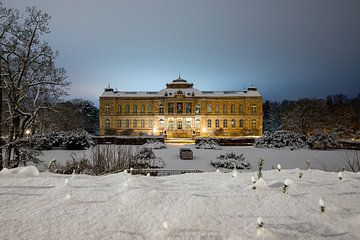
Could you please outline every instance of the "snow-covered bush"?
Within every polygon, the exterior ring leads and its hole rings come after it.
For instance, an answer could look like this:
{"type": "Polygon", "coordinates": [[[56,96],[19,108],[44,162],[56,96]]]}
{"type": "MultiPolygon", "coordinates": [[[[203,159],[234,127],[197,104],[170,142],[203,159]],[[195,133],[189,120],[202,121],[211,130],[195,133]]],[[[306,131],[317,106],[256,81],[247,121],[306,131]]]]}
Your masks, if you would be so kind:
{"type": "Polygon", "coordinates": [[[316,133],[309,138],[309,145],[311,149],[323,149],[325,150],[330,148],[334,148],[338,147],[339,143],[338,144],[339,139],[337,134],[333,133],[334,134],[316,133]]]}
{"type": "Polygon", "coordinates": [[[161,168],[165,166],[165,162],[161,159],[157,157],[156,156],[152,148],[147,148],[143,147],[145,148],[140,148],[134,156],[134,166],[132,167],[139,168],[161,168]]]}
{"type": "Polygon", "coordinates": [[[158,149],[162,149],[167,148],[165,144],[164,143],[157,140],[147,140],[147,142],[142,146],[146,148],[158,149]]]}
{"type": "Polygon", "coordinates": [[[91,143],[91,139],[89,135],[86,131],[82,130],[73,130],[75,131],[70,131],[67,135],[64,142],[64,146],[68,149],[73,150],[81,150],[90,147],[91,143]]]}
{"type": "Polygon", "coordinates": [[[304,148],[308,148],[308,143],[307,138],[305,135],[289,131],[276,131],[272,133],[266,131],[263,136],[255,141],[255,147],[260,148],[271,148],[280,149],[284,148],[286,149],[295,150],[304,148]]]}
{"type": "Polygon", "coordinates": [[[220,150],[222,149],[220,145],[219,146],[219,142],[215,139],[202,139],[196,144],[195,148],[200,149],[207,149],[220,150]]]}
{"type": "Polygon", "coordinates": [[[213,160],[211,161],[211,165],[217,168],[226,168],[230,169],[234,168],[239,169],[250,169],[250,163],[245,160],[245,158],[242,153],[239,155],[238,155],[233,152],[229,153],[228,153],[221,155],[220,154],[217,158],[217,160],[213,160]]]}
{"type": "Polygon", "coordinates": [[[48,135],[43,135],[41,136],[36,136],[33,141],[32,143],[34,147],[34,149],[39,150],[51,150],[53,145],[51,140],[48,135]]]}

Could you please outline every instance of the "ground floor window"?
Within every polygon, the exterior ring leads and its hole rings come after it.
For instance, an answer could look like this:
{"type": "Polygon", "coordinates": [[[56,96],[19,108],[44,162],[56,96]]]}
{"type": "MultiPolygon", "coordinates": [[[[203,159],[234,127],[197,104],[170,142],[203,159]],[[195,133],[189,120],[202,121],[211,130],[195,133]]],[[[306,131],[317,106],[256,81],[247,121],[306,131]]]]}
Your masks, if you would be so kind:
{"type": "Polygon", "coordinates": [[[122,123],[122,121],[119,119],[117,123],[119,129],[120,127],[121,129],[122,123]]]}
{"type": "Polygon", "coordinates": [[[225,118],[223,122],[223,127],[226,128],[227,126],[227,120],[225,118]]]}
{"type": "Polygon", "coordinates": [[[145,122],[143,118],[141,121],[141,128],[145,128],[145,122]]]}
{"type": "Polygon", "coordinates": [[[237,127],[236,126],[235,119],[232,119],[231,122],[232,129],[233,128],[237,127]]]}
{"type": "Polygon", "coordinates": [[[221,126],[220,125],[219,119],[216,119],[215,123],[217,128],[221,126]]]}
{"type": "Polygon", "coordinates": [[[254,118],[251,122],[251,127],[252,129],[256,129],[257,127],[257,123],[255,119],[254,118]]]}
{"type": "Polygon", "coordinates": [[[137,120],[135,118],[133,121],[133,127],[136,128],[137,126],[137,120]]]}
{"type": "Polygon", "coordinates": [[[127,118],[125,121],[125,127],[128,128],[130,127],[130,122],[127,118]]]}
{"type": "Polygon", "coordinates": [[[241,119],[239,121],[239,127],[242,128],[244,127],[244,121],[245,120],[241,119]]]}
{"type": "Polygon", "coordinates": [[[106,119],[105,124],[105,129],[110,129],[110,120],[108,119],[106,119]]]}
{"type": "Polygon", "coordinates": [[[182,129],[182,121],[181,120],[177,122],[177,129],[182,129]]]}
{"type": "Polygon", "coordinates": [[[211,119],[208,119],[207,123],[207,127],[211,128],[212,123],[211,119]]]}

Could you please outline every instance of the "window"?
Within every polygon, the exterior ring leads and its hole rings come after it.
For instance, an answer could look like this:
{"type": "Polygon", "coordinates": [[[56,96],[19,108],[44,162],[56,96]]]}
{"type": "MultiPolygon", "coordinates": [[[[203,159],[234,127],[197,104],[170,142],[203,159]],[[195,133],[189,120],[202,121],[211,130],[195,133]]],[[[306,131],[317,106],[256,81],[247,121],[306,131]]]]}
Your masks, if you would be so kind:
{"type": "Polygon", "coordinates": [[[221,126],[220,125],[219,119],[216,119],[215,123],[217,128],[221,126]]]}
{"type": "Polygon", "coordinates": [[[125,121],[125,127],[128,128],[130,127],[130,122],[127,118],[125,121]]]}
{"type": "Polygon", "coordinates": [[[235,104],[232,104],[231,107],[231,113],[234,114],[235,114],[236,109],[235,104]]]}
{"type": "Polygon", "coordinates": [[[239,108],[239,112],[242,113],[244,113],[244,105],[242,104],[240,104],[239,108]]]}
{"type": "Polygon", "coordinates": [[[119,119],[117,122],[118,129],[119,127],[120,129],[122,125],[122,121],[119,119]]]}
{"type": "Polygon", "coordinates": [[[212,123],[211,119],[208,119],[207,122],[207,127],[210,128],[211,128],[212,123]]]}
{"type": "Polygon", "coordinates": [[[217,103],[215,109],[216,109],[216,113],[219,113],[220,111],[219,105],[217,103]]]}
{"type": "Polygon", "coordinates": [[[252,105],[251,106],[251,111],[253,114],[257,112],[256,105],[254,104],[252,105]]]}
{"type": "Polygon", "coordinates": [[[177,129],[182,129],[182,121],[180,120],[178,120],[177,125],[177,129]]]}
{"type": "Polygon", "coordinates": [[[145,128],[145,120],[143,118],[141,121],[141,128],[145,128]]]}
{"type": "Polygon", "coordinates": [[[106,119],[105,124],[105,129],[110,129],[110,120],[108,119],[106,119]]]}
{"type": "Polygon", "coordinates": [[[190,130],[192,127],[192,123],[191,119],[186,119],[186,129],[190,130]]]}
{"type": "Polygon", "coordinates": [[[122,112],[122,105],[118,105],[117,113],[118,112],[120,115],[122,112]]]}
{"type": "Polygon", "coordinates": [[[195,124],[196,128],[200,128],[200,119],[196,119],[195,124]]]}
{"type": "Polygon", "coordinates": [[[143,103],[141,106],[141,112],[142,114],[145,113],[145,105],[143,103]]]}
{"type": "Polygon", "coordinates": [[[226,128],[227,128],[227,120],[225,118],[223,122],[223,127],[226,128]]]}
{"type": "Polygon", "coordinates": [[[135,115],[138,111],[138,106],[135,104],[133,107],[133,113],[135,113],[135,115]]]}
{"type": "Polygon", "coordinates": [[[125,111],[128,115],[130,111],[130,106],[127,104],[125,107],[125,111]]]}
{"type": "Polygon", "coordinates": [[[160,103],[159,106],[159,113],[163,114],[164,112],[164,110],[163,103],[160,103]]]}
{"type": "Polygon", "coordinates": [[[164,126],[164,119],[160,119],[159,121],[159,125],[162,129],[164,126]]]}
{"type": "Polygon", "coordinates": [[[105,108],[105,113],[109,114],[108,113],[110,112],[110,108],[109,105],[106,105],[105,108]]]}
{"type": "Polygon", "coordinates": [[[256,129],[257,127],[257,123],[255,119],[254,118],[251,122],[251,127],[252,129],[256,129]]]}
{"type": "Polygon", "coordinates": [[[179,102],[176,104],[177,108],[177,113],[183,113],[183,103],[179,102]]]}
{"type": "Polygon", "coordinates": [[[212,112],[212,108],[211,104],[208,104],[207,107],[207,112],[210,113],[212,112]]]}
{"type": "Polygon", "coordinates": [[[169,130],[173,130],[174,128],[174,121],[173,120],[169,120],[168,124],[168,128],[169,130]]]}
{"type": "Polygon", "coordinates": [[[241,119],[239,121],[239,127],[242,128],[244,127],[244,121],[245,120],[241,119]]]}
{"type": "Polygon", "coordinates": [[[152,105],[148,105],[147,108],[148,113],[152,113],[153,109],[152,111],[152,105]]]}
{"type": "Polygon", "coordinates": [[[174,113],[174,103],[168,103],[168,113],[170,114],[174,113]]]}
{"type": "Polygon", "coordinates": [[[201,107],[202,106],[198,105],[196,107],[196,114],[200,114],[201,112],[201,107]]]}
{"type": "Polygon", "coordinates": [[[231,127],[234,128],[236,127],[236,124],[235,119],[232,119],[231,122],[231,127]]]}
{"type": "Polygon", "coordinates": [[[149,128],[153,128],[153,120],[152,119],[148,120],[149,125],[148,123],[149,127],[149,128]]]}
{"type": "Polygon", "coordinates": [[[137,128],[137,120],[135,118],[133,121],[133,127],[136,128],[137,128]]]}
{"type": "Polygon", "coordinates": [[[227,113],[227,105],[224,104],[223,107],[223,113],[227,113]]]}
{"type": "Polygon", "coordinates": [[[187,114],[191,114],[192,112],[192,103],[186,103],[186,112],[187,114]]]}

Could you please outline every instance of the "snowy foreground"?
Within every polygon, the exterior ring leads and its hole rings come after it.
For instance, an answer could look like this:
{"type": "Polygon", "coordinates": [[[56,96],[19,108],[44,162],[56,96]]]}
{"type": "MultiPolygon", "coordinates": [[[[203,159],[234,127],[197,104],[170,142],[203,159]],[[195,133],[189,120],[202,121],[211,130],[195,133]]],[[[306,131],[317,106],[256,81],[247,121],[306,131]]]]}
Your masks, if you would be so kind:
{"type": "Polygon", "coordinates": [[[255,172],[235,172],[225,173],[219,172],[188,174],[166,177],[150,177],[121,173],[99,177],[83,175],[68,176],[49,173],[39,173],[31,167],[0,172],[0,239],[161,239],[360,239],[360,175],[356,173],[344,172],[340,181],[338,173],[325,172],[317,170],[305,170],[300,180],[299,169],[277,171],[271,170],[263,172],[264,182],[260,181],[256,183],[256,189],[252,190],[253,184],[250,179],[257,176],[255,172]],[[283,193],[283,182],[289,183],[288,193],[283,193]],[[320,198],[325,205],[325,212],[321,213],[319,203],[320,198]],[[262,218],[263,228],[257,228],[258,216],[262,218]]]}

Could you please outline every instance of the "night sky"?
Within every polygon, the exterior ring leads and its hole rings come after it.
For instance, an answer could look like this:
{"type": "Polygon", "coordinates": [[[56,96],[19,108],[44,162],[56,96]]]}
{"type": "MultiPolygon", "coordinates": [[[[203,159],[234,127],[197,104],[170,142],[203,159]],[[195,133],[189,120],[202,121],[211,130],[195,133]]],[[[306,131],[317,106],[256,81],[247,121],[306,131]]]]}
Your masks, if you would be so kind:
{"type": "Polygon", "coordinates": [[[203,90],[241,90],[252,85],[257,87],[265,99],[273,100],[294,99],[305,97],[324,97],[331,94],[343,93],[351,97],[360,93],[360,0],[303,0],[299,1],[285,0],[244,1],[238,0],[72,0],[3,0],[4,5],[23,9],[27,6],[35,6],[51,14],[51,33],[45,37],[52,47],[60,52],[57,62],[67,70],[68,80],[72,82],[70,98],[79,97],[92,100],[97,104],[97,99],[108,84],[119,90],[159,90],[165,87],[166,83],[178,77],[179,70],[183,78],[194,83],[194,87],[203,90]]]}

